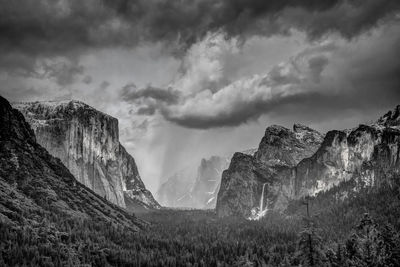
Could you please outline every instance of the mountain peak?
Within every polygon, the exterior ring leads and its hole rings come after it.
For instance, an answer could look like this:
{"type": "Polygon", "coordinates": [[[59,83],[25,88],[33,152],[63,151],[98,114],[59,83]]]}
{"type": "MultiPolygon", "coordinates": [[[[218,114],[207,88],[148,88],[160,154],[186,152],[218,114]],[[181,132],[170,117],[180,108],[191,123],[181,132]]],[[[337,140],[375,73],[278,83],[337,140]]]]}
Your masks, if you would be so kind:
{"type": "Polygon", "coordinates": [[[293,131],[296,132],[301,132],[306,131],[315,132],[317,131],[313,129],[308,126],[298,123],[295,123],[293,126],[293,131]]]}
{"type": "Polygon", "coordinates": [[[271,134],[277,134],[283,132],[290,132],[290,129],[287,128],[283,126],[279,125],[277,125],[273,124],[273,125],[268,126],[265,131],[265,135],[273,133],[271,134]]]}
{"type": "Polygon", "coordinates": [[[52,119],[61,118],[72,116],[78,114],[85,115],[84,117],[88,117],[86,115],[91,115],[95,114],[99,116],[103,116],[109,119],[118,121],[117,119],[107,114],[102,112],[83,102],[78,100],[51,100],[49,101],[21,102],[16,102],[12,103],[13,107],[17,108],[23,113],[33,115],[30,117],[40,120],[52,119]]]}
{"type": "Polygon", "coordinates": [[[321,143],[323,139],[322,135],[318,132],[304,125],[298,124],[293,125],[293,131],[285,127],[278,125],[272,125],[266,128],[265,134],[261,141],[258,149],[254,156],[259,161],[269,165],[275,165],[292,166],[298,163],[302,159],[311,155],[321,143]]]}
{"type": "Polygon", "coordinates": [[[394,109],[389,111],[378,120],[378,124],[380,124],[386,126],[400,126],[400,105],[397,105],[394,109]]]}
{"type": "Polygon", "coordinates": [[[322,143],[323,139],[323,135],[319,132],[307,126],[302,124],[297,123],[293,125],[293,130],[297,139],[301,140],[307,143],[322,143]]]}
{"type": "Polygon", "coordinates": [[[71,100],[49,100],[43,101],[23,102],[17,102],[11,103],[15,106],[30,106],[34,105],[51,108],[52,107],[54,108],[62,106],[67,106],[75,108],[81,107],[86,108],[91,108],[89,105],[83,102],[78,100],[73,99],[71,100]]]}

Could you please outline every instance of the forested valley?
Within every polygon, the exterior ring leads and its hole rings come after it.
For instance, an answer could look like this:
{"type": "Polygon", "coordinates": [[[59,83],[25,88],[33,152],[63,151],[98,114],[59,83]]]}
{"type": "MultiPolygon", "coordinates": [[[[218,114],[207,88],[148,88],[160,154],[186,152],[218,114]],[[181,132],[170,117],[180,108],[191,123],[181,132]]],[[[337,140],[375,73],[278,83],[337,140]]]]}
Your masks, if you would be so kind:
{"type": "MultiPolygon", "coordinates": [[[[196,210],[165,210],[137,215],[146,222],[141,230],[136,232],[107,223],[97,221],[69,219],[59,214],[43,214],[43,221],[37,225],[13,226],[0,223],[0,266],[76,266],[80,265],[107,266],[400,266],[400,238],[398,233],[400,225],[400,188],[399,183],[355,193],[342,200],[337,200],[335,188],[315,197],[293,203],[286,214],[270,213],[259,221],[252,221],[230,217],[222,219],[217,218],[213,210],[204,211],[196,210]],[[305,211],[307,202],[310,210],[309,218],[305,211]]],[[[336,189],[341,190],[350,185],[343,183],[336,189]]]]}

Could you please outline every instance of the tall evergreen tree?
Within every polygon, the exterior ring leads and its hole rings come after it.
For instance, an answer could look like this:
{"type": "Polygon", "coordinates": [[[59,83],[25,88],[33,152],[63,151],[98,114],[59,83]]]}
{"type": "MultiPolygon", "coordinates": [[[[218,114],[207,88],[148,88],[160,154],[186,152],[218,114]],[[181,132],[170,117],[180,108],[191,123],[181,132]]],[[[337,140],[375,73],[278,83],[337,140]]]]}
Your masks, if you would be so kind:
{"type": "Polygon", "coordinates": [[[305,219],[305,226],[299,237],[296,258],[302,266],[327,266],[327,259],[324,250],[323,246],[322,239],[317,233],[317,229],[314,223],[311,218],[310,214],[309,205],[309,197],[306,197],[305,200],[304,205],[306,205],[307,215],[305,219]]]}

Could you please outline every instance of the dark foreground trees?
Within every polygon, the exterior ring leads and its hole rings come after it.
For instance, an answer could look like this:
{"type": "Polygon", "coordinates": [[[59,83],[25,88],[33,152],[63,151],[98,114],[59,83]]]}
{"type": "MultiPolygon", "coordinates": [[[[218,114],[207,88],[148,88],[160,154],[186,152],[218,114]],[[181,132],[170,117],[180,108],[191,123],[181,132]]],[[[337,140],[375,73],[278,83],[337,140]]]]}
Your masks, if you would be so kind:
{"type": "Polygon", "coordinates": [[[269,263],[273,265],[279,264],[287,256],[292,254],[296,249],[297,227],[290,221],[284,223],[283,218],[276,217],[256,222],[230,218],[225,220],[217,220],[213,212],[205,211],[165,211],[155,214],[147,215],[147,219],[152,222],[152,226],[144,231],[137,233],[105,223],[86,220],[79,221],[56,217],[44,217],[40,224],[19,226],[0,223],[0,266],[76,266],[84,264],[89,264],[93,266],[261,266],[269,263]]]}
{"type": "Polygon", "coordinates": [[[61,214],[46,214],[41,217],[41,221],[33,223],[21,217],[21,224],[8,224],[0,219],[0,266],[77,266],[86,264],[92,266],[332,266],[336,267],[343,266],[400,266],[400,240],[399,236],[400,220],[399,186],[390,186],[360,194],[338,203],[332,201],[336,195],[326,194],[323,199],[312,199],[310,208],[312,212],[309,223],[301,221],[304,214],[294,214],[284,215],[271,213],[259,221],[251,221],[235,218],[218,219],[212,211],[180,211],[166,210],[142,215],[143,219],[151,223],[148,228],[138,233],[110,224],[95,221],[71,219],[61,214]]]}
{"type": "Polygon", "coordinates": [[[0,266],[75,266],[85,264],[96,266],[352,266],[356,267],[367,266],[400,266],[400,240],[398,232],[394,227],[388,224],[383,225],[377,224],[369,214],[365,214],[345,239],[337,243],[324,240],[320,234],[322,229],[311,223],[302,230],[291,220],[287,221],[278,215],[256,222],[237,220],[217,220],[211,211],[166,211],[146,216],[153,221],[152,227],[141,233],[132,233],[125,229],[91,221],[72,221],[54,218],[44,218],[42,224],[34,226],[14,227],[0,223],[0,266]]]}
{"type": "Polygon", "coordinates": [[[350,236],[344,243],[339,245],[336,253],[330,253],[330,262],[332,266],[354,266],[358,267],[365,266],[373,266],[380,267],[391,266],[393,267],[400,266],[400,240],[398,232],[389,224],[381,225],[376,224],[367,212],[350,236]]]}

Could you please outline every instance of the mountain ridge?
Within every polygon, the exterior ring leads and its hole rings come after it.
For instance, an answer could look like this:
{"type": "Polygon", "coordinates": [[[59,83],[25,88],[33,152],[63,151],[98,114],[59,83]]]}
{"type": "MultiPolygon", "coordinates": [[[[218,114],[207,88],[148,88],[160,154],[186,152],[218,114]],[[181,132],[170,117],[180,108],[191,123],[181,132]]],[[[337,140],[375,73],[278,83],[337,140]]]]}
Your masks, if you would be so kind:
{"type": "MultiPolygon", "coordinates": [[[[254,218],[265,215],[268,210],[283,211],[287,208],[289,202],[308,195],[315,195],[322,191],[326,191],[344,181],[355,179],[358,187],[379,185],[382,181],[399,174],[400,170],[400,161],[399,157],[400,145],[400,133],[399,124],[400,104],[369,126],[361,124],[357,127],[347,130],[333,130],[328,132],[323,139],[311,129],[307,127],[301,127],[310,135],[307,139],[311,140],[312,150],[304,149],[303,153],[298,153],[297,149],[302,146],[293,146],[292,131],[284,127],[273,125],[267,128],[258,150],[253,157],[247,157],[239,154],[233,158],[229,168],[223,174],[222,183],[217,202],[217,212],[220,217],[236,215],[254,218]],[[265,206],[265,210],[260,211],[259,207],[265,206]],[[264,195],[262,195],[264,184],[266,188],[264,195]],[[261,198],[265,203],[260,204],[261,198]]],[[[293,131],[299,128],[295,123],[293,131]]]]}

